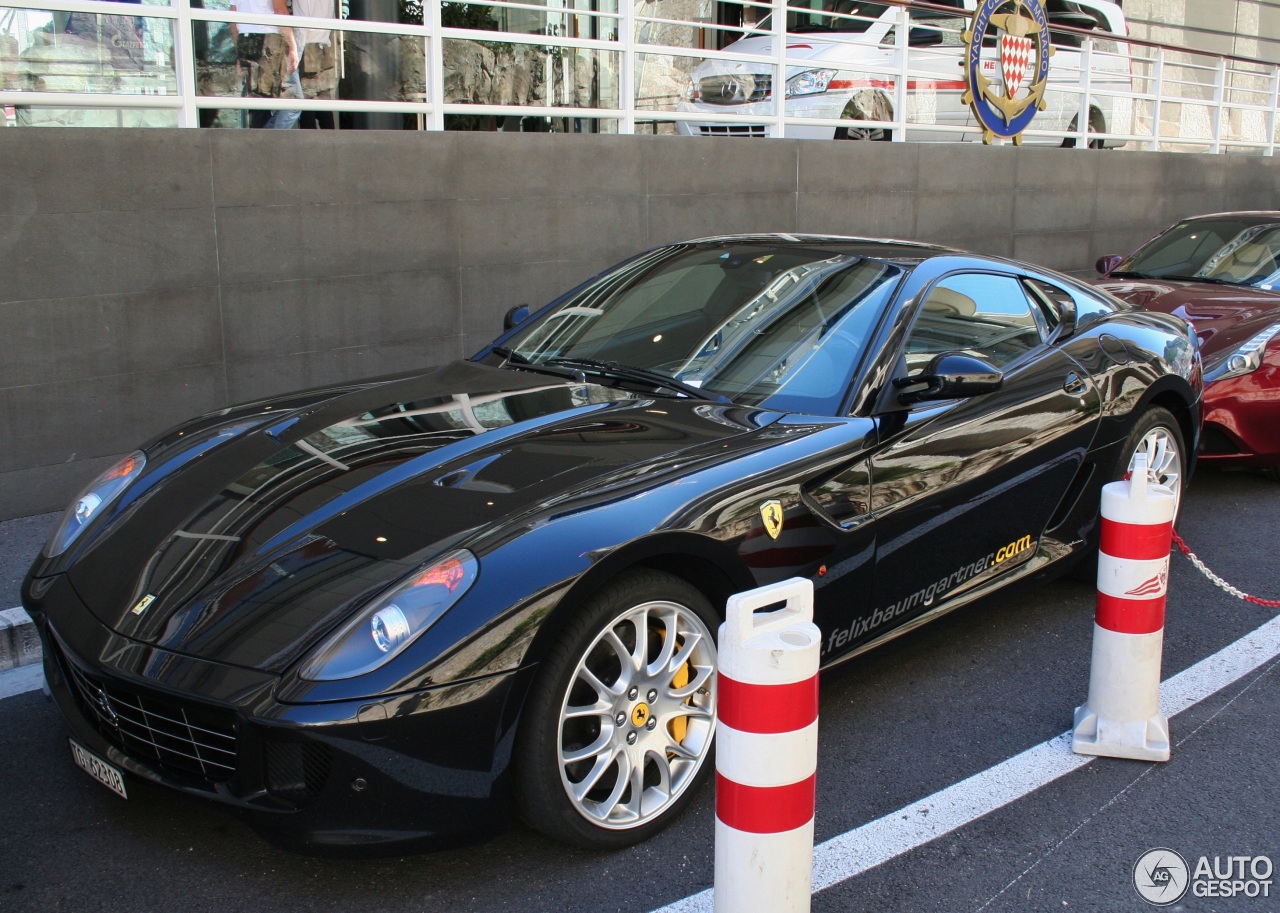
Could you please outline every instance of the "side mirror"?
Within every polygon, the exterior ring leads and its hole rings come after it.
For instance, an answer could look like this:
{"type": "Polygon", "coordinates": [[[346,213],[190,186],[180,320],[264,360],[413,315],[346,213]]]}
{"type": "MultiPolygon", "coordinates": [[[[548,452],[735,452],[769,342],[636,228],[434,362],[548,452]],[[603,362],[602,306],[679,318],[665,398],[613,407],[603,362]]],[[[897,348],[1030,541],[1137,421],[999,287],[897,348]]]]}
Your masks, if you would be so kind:
{"type": "Polygon", "coordinates": [[[1099,258],[1095,264],[1095,268],[1099,275],[1106,276],[1120,264],[1124,258],[1118,255],[1107,255],[1099,258]]]}
{"type": "Polygon", "coordinates": [[[508,310],[504,316],[503,323],[503,331],[509,331],[529,318],[531,312],[528,305],[518,305],[508,310]]]}
{"type": "Polygon", "coordinates": [[[901,390],[897,399],[905,405],[917,402],[971,397],[997,391],[1002,385],[1004,376],[984,359],[957,352],[945,352],[934,357],[922,373],[898,378],[893,381],[894,386],[901,390]]]}

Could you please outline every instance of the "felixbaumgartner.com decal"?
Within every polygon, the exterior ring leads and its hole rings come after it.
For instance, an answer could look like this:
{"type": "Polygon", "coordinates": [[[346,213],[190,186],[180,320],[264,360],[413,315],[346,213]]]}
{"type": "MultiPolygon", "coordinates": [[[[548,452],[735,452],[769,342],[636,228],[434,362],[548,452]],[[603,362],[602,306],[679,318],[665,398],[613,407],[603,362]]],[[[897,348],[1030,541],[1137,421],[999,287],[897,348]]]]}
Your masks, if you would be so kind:
{"type": "Polygon", "coordinates": [[[1192,866],[1179,852],[1165,848],[1156,848],[1145,853],[1135,863],[1133,878],[1136,890],[1143,899],[1154,906],[1169,906],[1178,902],[1189,893],[1197,898],[1270,898],[1274,866],[1269,856],[1259,855],[1200,856],[1192,866]]]}
{"type": "Polygon", "coordinates": [[[1029,534],[957,570],[909,596],[884,608],[877,609],[871,615],[855,620],[848,628],[833,630],[823,648],[823,653],[840,648],[852,640],[860,637],[914,608],[930,606],[936,598],[985,570],[1033,550],[1035,544],[1029,534]]]}

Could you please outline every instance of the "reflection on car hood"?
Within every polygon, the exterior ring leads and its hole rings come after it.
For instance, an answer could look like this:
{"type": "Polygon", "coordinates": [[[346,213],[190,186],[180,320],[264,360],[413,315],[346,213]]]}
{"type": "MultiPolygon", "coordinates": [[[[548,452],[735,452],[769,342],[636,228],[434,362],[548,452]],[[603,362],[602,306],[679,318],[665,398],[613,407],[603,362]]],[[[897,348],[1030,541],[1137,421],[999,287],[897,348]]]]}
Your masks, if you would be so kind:
{"type": "Polygon", "coordinates": [[[148,447],[149,467],[111,520],[68,571],[71,582],[100,621],[123,635],[180,653],[274,672],[285,670],[310,645],[391,581],[480,534],[529,517],[547,506],[642,477],[661,477],[698,459],[722,458],[777,414],[696,400],[652,397],[520,371],[459,363],[420,375],[328,392],[311,406],[274,413],[271,403],[259,404],[257,418],[229,435],[214,426],[176,432],[148,447]]]}
{"type": "Polygon", "coordinates": [[[1232,350],[1273,321],[1280,320],[1280,294],[1264,290],[1191,281],[1173,280],[1133,280],[1105,279],[1092,282],[1107,292],[1128,302],[1183,318],[1193,325],[1201,342],[1201,350],[1206,358],[1232,350]]]}
{"type": "MultiPolygon", "coordinates": [[[[790,35],[787,41],[787,57],[792,60],[828,61],[847,64],[851,59],[859,59],[879,48],[878,42],[857,33],[841,33],[837,42],[824,39],[819,33],[790,35]]],[[[715,75],[752,74],[772,75],[773,69],[771,63],[708,59],[699,63],[694,72],[695,78],[700,79],[715,75]]],[[[773,37],[748,37],[725,49],[734,53],[773,56],[773,37]]],[[[804,66],[790,65],[787,71],[788,77],[804,70],[804,66]]]]}

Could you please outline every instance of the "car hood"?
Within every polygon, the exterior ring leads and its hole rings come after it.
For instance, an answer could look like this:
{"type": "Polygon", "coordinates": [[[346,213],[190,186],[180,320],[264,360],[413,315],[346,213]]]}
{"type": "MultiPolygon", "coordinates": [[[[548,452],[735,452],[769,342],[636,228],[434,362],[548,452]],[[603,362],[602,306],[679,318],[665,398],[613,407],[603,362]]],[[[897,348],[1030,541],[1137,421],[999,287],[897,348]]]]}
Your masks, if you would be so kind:
{"type": "MultiPolygon", "coordinates": [[[[842,65],[865,60],[881,51],[878,42],[859,33],[840,34],[840,42],[825,41],[818,37],[804,34],[790,36],[787,43],[787,55],[789,59],[831,63],[842,65]]],[[[699,63],[694,72],[695,79],[719,75],[746,74],[770,74],[774,71],[771,63],[708,59],[699,63]]],[[[773,37],[753,37],[740,40],[726,48],[726,52],[769,56],[773,55],[773,37]]],[[[803,66],[789,65],[787,72],[790,77],[807,68],[803,66]]]]}
{"type": "Polygon", "coordinates": [[[1201,350],[1206,359],[1231,351],[1267,325],[1280,319],[1280,294],[1262,290],[1200,282],[1176,280],[1129,280],[1108,278],[1092,283],[1114,296],[1131,303],[1180,317],[1193,325],[1200,340],[1201,350]]]}
{"type": "Polygon", "coordinates": [[[298,408],[299,398],[261,403],[176,430],[147,446],[148,467],[70,564],[67,577],[96,618],[119,634],[172,652],[277,673],[286,669],[323,635],[392,582],[448,551],[507,524],[532,523],[539,512],[636,477],[661,479],[701,459],[725,459],[778,414],[705,401],[646,396],[539,374],[462,362],[422,374],[318,393],[316,401],[298,408]]]}

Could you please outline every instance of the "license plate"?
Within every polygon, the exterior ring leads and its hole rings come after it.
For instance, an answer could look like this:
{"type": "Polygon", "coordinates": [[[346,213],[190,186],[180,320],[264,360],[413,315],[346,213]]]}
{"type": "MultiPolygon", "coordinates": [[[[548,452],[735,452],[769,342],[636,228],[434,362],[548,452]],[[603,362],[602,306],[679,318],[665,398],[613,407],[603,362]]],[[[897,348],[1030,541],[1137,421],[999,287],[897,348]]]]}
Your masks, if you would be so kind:
{"type": "Polygon", "coordinates": [[[128,798],[122,773],[115,767],[111,765],[73,740],[69,739],[72,756],[77,765],[95,779],[123,798],[128,798]]]}

